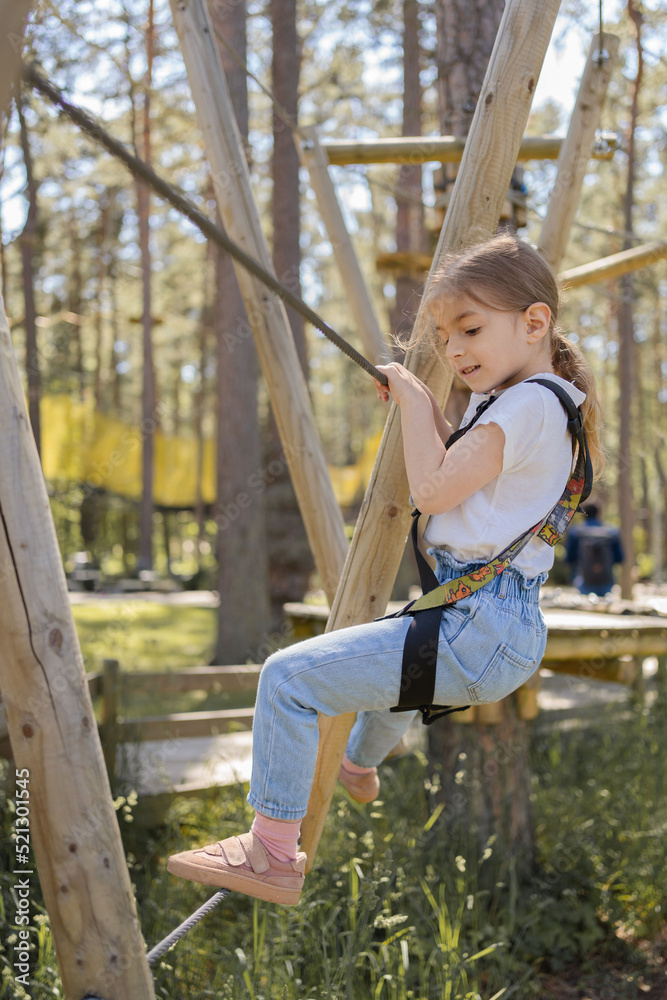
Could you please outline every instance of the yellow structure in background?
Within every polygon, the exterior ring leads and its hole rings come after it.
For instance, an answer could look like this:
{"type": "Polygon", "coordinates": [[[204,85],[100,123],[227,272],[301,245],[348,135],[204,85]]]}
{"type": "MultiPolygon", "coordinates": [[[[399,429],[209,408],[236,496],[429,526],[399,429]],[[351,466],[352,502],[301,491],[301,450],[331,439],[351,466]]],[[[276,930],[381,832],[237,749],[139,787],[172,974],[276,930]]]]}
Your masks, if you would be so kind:
{"type": "Polygon", "coordinates": [[[370,478],[382,437],[382,432],[378,432],[366,440],[359,458],[355,464],[346,466],[328,466],[336,499],[341,507],[348,507],[362,500],[370,478]]]}
{"type": "MultiPolygon", "coordinates": [[[[92,401],[79,402],[64,394],[44,397],[41,401],[42,466],[46,480],[64,480],[78,482],[138,501],[141,496],[142,429],[96,410],[92,401]]],[[[177,508],[193,507],[196,502],[198,447],[197,439],[166,435],[157,428],[155,432],[154,501],[156,505],[177,508]]],[[[359,460],[352,466],[329,468],[337,501],[343,507],[352,505],[365,492],[382,434],[377,434],[367,441],[359,460]]],[[[209,504],[215,501],[215,440],[208,438],[203,441],[202,494],[204,503],[209,504]]]]}

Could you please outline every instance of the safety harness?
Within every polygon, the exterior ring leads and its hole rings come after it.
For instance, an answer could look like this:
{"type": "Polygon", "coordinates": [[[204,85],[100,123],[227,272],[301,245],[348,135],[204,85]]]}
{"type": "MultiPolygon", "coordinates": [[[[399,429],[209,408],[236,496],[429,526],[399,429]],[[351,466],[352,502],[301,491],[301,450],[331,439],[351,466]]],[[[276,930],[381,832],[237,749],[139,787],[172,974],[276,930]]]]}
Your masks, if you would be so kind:
{"type": "MultiPolygon", "coordinates": [[[[592,466],[585,436],[581,411],[564,388],[551,380],[537,378],[526,380],[549,388],[558,397],[568,416],[567,427],[573,442],[573,462],[567,484],[559,500],[545,518],[513,541],[492,560],[467,574],[441,584],[418,547],[418,522],[422,512],[414,508],[411,536],[423,594],[388,618],[412,616],[404,646],[399,704],[390,710],[396,712],[420,710],[423,724],[427,725],[452,712],[464,710],[471,706],[442,706],[433,704],[440,625],[442,610],[480,589],[505,570],[535,535],[552,547],[561,539],[579,505],[590,495],[592,484],[592,466]]],[[[498,397],[492,396],[480,404],[469,423],[452,434],[444,447],[449,448],[474,426],[485,411],[498,397]]]]}

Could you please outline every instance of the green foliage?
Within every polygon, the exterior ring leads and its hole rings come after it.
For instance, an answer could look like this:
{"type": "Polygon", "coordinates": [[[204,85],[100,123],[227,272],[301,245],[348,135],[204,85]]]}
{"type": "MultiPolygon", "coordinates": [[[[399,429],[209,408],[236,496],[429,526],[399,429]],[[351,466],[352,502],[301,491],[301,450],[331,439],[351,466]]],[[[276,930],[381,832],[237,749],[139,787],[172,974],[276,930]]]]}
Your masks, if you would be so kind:
{"type": "MultiPolygon", "coordinates": [[[[559,973],[572,964],[592,974],[617,960],[636,971],[642,969],[642,956],[623,941],[652,940],[664,928],[667,812],[662,763],[667,752],[667,698],[664,690],[647,711],[638,707],[621,719],[616,708],[587,728],[567,730],[541,728],[534,736],[532,752],[534,805],[539,865],[529,883],[518,883],[512,859],[498,856],[491,842],[479,857],[468,844],[454,842],[443,825],[441,811],[431,799],[425,759],[418,753],[382,766],[382,799],[365,808],[337,790],[312,874],[308,874],[301,902],[296,908],[277,907],[234,894],[177,944],[155,968],[156,995],[167,1000],[203,1000],[207,997],[265,1000],[366,1000],[370,997],[398,1000],[492,1000],[541,998],[540,973],[559,973]]],[[[168,854],[245,830],[253,816],[245,801],[246,787],[228,786],[207,800],[176,799],[164,826],[148,830],[132,819],[134,797],[118,798],[116,805],[146,941],[151,947],[210,895],[210,890],[166,874],[168,854]]],[[[35,885],[31,974],[46,995],[60,996],[47,919],[35,885]]],[[[20,997],[11,984],[12,916],[15,910],[9,875],[3,876],[0,942],[4,997],[20,997]]],[[[11,799],[2,811],[2,871],[11,871],[11,799]]]]}
{"type": "Polygon", "coordinates": [[[177,670],[209,663],[215,640],[215,608],[177,606],[131,598],[111,598],[103,601],[98,599],[88,604],[75,604],[72,609],[86,667],[89,671],[101,669],[102,660],[111,655],[121,663],[121,669],[126,671],[177,670]]]}
{"type": "MultiPolygon", "coordinates": [[[[209,987],[221,996],[338,998],[342,997],[449,998],[539,997],[539,972],[559,972],[572,963],[591,970],[617,957],[640,965],[638,955],[627,952],[616,935],[653,938],[663,924],[667,862],[664,833],[666,819],[661,762],[667,749],[664,701],[660,701],[647,713],[637,710],[628,721],[604,717],[595,727],[567,732],[542,730],[533,743],[534,796],[539,862],[535,877],[525,886],[517,883],[511,859],[497,857],[491,843],[479,858],[471,854],[470,847],[451,842],[430,801],[424,760],[419,755],[382,767],[382,800],[363,808],[338,792],[329,815],[314,871],[307,877],[302,901],[297,908],[276,908],[234,897],[234,906],[222,905],[209,924],[179,944],[157,976],[166,997],[176,976],[183,997],[205,996],[196,985],[197,966],[216,973],[209,987]]],[[[152,861],[143,871],[139,899],[147,898],[150,913],[163,914],[166,906],[153,904],[155,892],[168,893],[169,906],[181,913],[195,908],[204,893],[186,882],[165,885],[161,867],[168,852],[229,835],[247,826],[250,816],[240,788],[223,792],[215,803],[179,802],[173,807],[170,824],[151,847],[152,861]]],[[[169,928],[167,922],[147,935],[156,940],[169,928]]]]}

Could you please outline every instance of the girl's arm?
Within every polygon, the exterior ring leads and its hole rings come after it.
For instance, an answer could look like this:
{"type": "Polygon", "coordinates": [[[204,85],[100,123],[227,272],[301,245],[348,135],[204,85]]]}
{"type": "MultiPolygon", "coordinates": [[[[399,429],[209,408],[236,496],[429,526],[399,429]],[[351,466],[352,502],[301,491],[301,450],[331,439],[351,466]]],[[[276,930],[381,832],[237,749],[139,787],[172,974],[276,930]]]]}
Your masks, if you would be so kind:
{"type": "Polygon", "coordinates": [[[428,387],[424,384],[424,388],[431,401],[436,429],[444,445],[453,432],[454,428],[445,417],[434,395],[428,387]]]}
{"type": "Polygon", "coordinates": [[[443,513],[452,509],[496,477],[501,473],[505,437],[501,427],[492,423],[475,427],[446,451],[442,434],[449,425],[443,416],[441,422],[434,411],[439,410],[433,396],[422,382],[401,365],[393,364],[378,367],[387,375],[389,386],[385,387],[376,383],[379,398],[389,400],[389,391],[400,409],[406,469],[411,493],[416,506],[425,514],[443,513]]]}

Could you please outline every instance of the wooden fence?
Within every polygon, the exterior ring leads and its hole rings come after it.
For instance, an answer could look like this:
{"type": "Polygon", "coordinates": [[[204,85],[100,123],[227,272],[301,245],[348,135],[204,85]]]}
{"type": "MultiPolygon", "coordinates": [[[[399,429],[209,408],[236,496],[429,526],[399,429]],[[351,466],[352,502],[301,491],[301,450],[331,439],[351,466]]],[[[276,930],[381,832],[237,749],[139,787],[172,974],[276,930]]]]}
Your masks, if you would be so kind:
{"type": "Polygon", "coordinates": [[[253,707],[201,712],[174,713],[130,719],[122,719],[119,706],[130,704],[134,695],[176,695],[199,690],[254,695],[257,687],[261,665],[209,666],[194,667],[180,672],[154,672],[121,673],[118,660],[104,660],[102,673],[89,675],[91,697],[102,696],[102,708],[100,725],[103,749],[109,775],[113,778],[115,771],[116,748],[119,743],[155,741],[179,738],[193,738],[220,734],[239,728],[251,729],[254,712],[253,707]]]}

